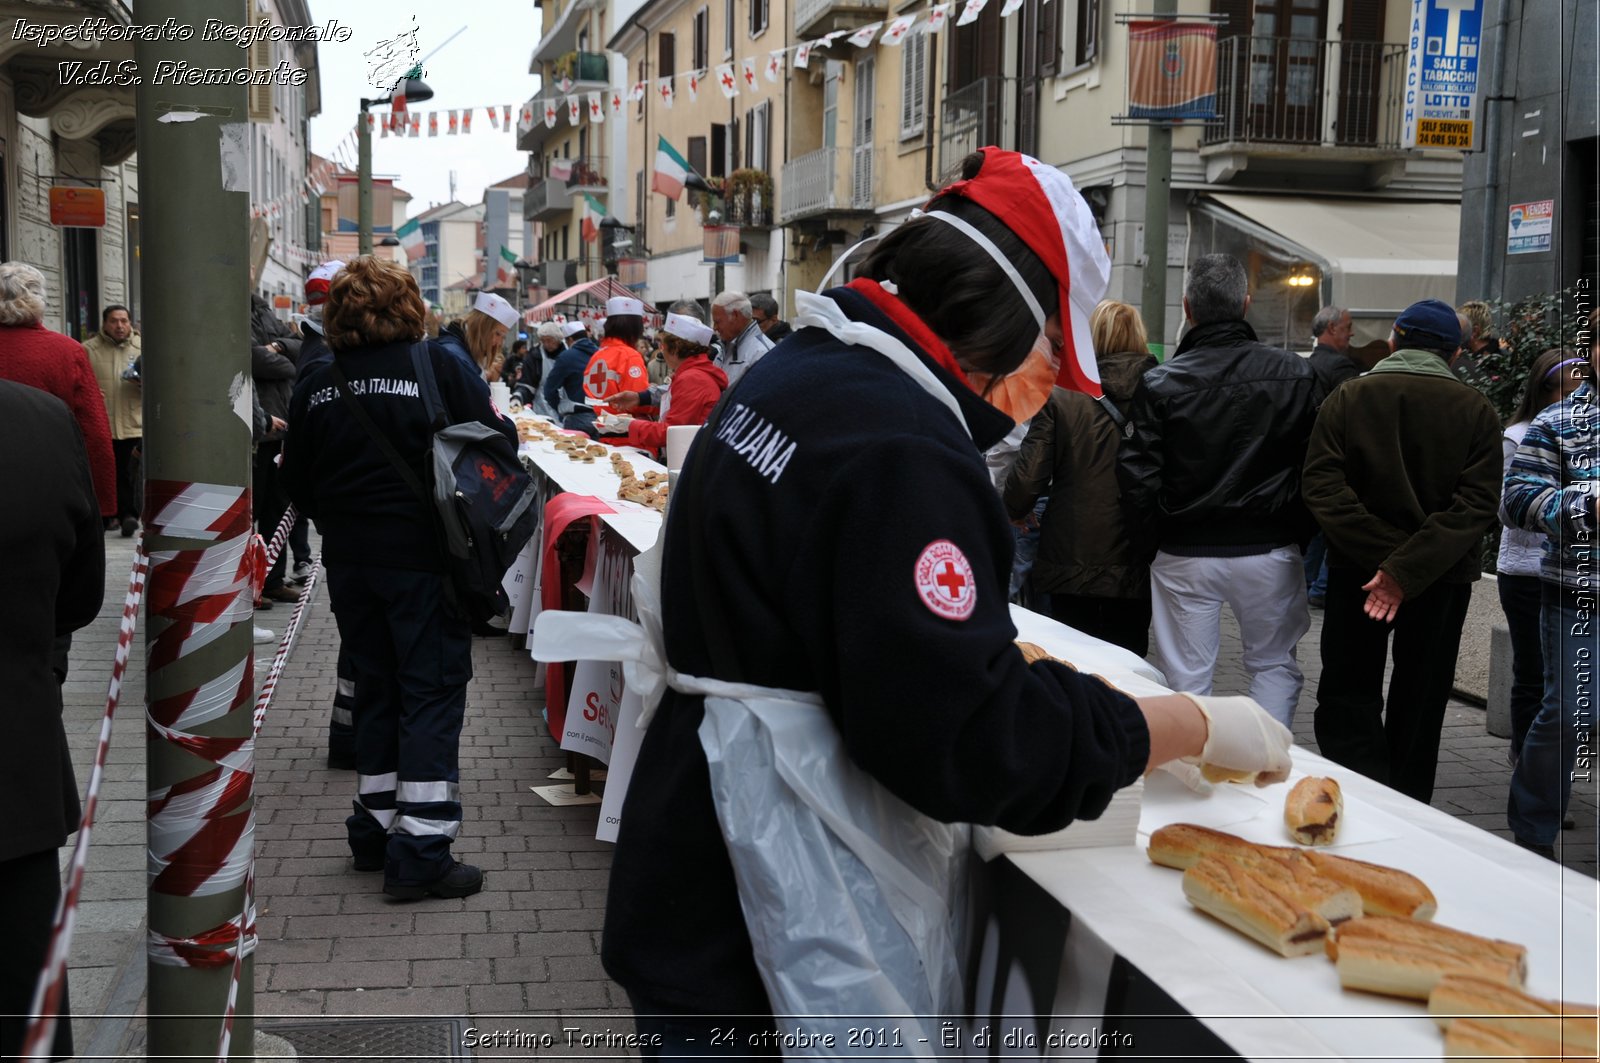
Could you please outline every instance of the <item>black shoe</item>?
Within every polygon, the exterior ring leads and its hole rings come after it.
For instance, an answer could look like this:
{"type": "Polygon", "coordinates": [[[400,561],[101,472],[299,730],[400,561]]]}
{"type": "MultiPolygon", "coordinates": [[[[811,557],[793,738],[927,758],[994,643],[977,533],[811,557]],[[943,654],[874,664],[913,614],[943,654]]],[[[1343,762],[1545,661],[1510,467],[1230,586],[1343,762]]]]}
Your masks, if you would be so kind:
{"type": "Polygon", "coordinates": [[[1320,609],[1325,607],[1325,596],[1312,596],[1308,598],[1308,603],[1311,608],[1320,609]]]}
{"type": "Polygon", "coordinates": [[[1561,824],[1563,830],[1573,830],[1576,826],[1575,819],[1571,815],[1563,818],[1562,825],[1561,824]]]}
{"type": "Polygon", "coordinates": [[[498,627],[486,621],[479,621],[475,620],[470,623],[473,636],[484,637],[504,636],[508,634],[507,628],[498,627]]]}
{"type": "Polygon", "coordinates": [[[444,898],[462,898],[476,894],[482,889],[484,877],[480,869],[474,866],[456,862],[446,874],[430,883],[423,885],[402,885],[386,882],[382,891],[388,896],[402,900],[419,900],[429,896],[444,898]]]}
{"type": "Polygon", "coordinates": [[[1515,844],[1525,849],[1552,860],[1556,859],[1554,844],[1542,844],[1527,842],[1520,838],[1514,838],[1515,844]]]}
{"type": "Polygon", "coordinates": [[[264,597],[254,603],[254,607],[256,611],[270,611],[273,607],[273,601],[264,597]]]}
{"type": "Polygon", "coordinates": [[[330,751],[327,756],[326,765],[329,769],[338,770],[356,770],[356,759],[354,753],[335,753],[330,751]]]}
{"type": "Polygon", "coordinates": [[[385,857],[380,855],[374,858],[370,858],[359,856],[353,856],[353,867],[356,872],[379,872],[385,869],[385,857]]]}
{"type": "Polygon", "coordinates": [[[131,538],[139,526],[137,520],[131,517],[126,517],[122,519],[120,526],[121,537],[126,538],[131,538]]]}
{"type": "Polygon", "coordinates": [[[264,590],[262,596],[263,600],[270,600],[287,603],[298,603],[302,595],[300,590],[281,584],[276,587],[264,590]]]}

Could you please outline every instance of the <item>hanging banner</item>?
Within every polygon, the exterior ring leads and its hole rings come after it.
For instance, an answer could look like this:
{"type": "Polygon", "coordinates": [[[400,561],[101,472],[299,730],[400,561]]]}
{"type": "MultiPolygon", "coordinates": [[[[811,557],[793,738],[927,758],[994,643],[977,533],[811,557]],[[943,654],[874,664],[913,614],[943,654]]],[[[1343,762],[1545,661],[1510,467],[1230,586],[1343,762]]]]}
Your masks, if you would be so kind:
{"type": "Polygon", "coordinates": [[[764,72],[767,80],[774,83],[778,82],[783,68],[783,58],[784,52],[780,50],[775,50],[770,52],[764,72]]]}
{"type": "Polygon", "coordinates": [[[428,135],[433,138],[439,134],[438,112],[429,112],[428,119],[428,135]]]}
{"type": "Polygon", "coordinates": [[[613,90],[611,94],[611,111],[614,116],[620,114],[623,106],[623,97],[620,91],[613,90]]]}
{"type": "Polygon", "coordinates": [[[451,109],[448,113],[448,127],[447,131],[448,135],[457,135],[459,131],[459,120],[458,111],[451,109]]]}
{"type": "Polygon", "coordinates": [[[473,112],[473,108],[469,108],[462,111],[461,122],[461,134],[466,135],[471,133],[471,124],[473,112]]]}
{"type": "Polygon", "coordinates": [[[687,83],[690,102],[695,103],[698,97],[698,92],[702,81],[705,75],[705,71],[696,71],[689,74],[687,83]]]}
{"type": "Polygon", "coordinates": [[[945,27],[951,7],[951,3],[942,3],[935,6],[930,10],[925,32],[930,33],[941,32],[945,27]]]}
{"type": "MultiPolygon", "coordinates": [[[[501,120],[503,126],[508,133],[511,129],[511,105],[502,105],[501,120]]],[[[530,109],[524,107],[524,113],[528,115],[528,125],[531,126],[532,122],[531,113],[530,109]]]]}
{"type": "Polygon", "coordinates": [[[740,260],[740,228],[736,226],[706,226],[703,230],[703,264],[737,264],[740,260]]]}
{"type": "Polygon", "coordinates": [[[810,57],[814,47],[813,42],[804,42],[797,48],[794,61],[796,68],[801,69],[807,69],[810,57]]]}
{"type": "Polygon", "coordinates": [[[661,78],[657,86],[657,92],[661,101],[663,108],[668,110],[672,109],[675,95],[671,78],[661,78]]]}
{"type": "Polygon", "coordinates": [[[1007,18],[1014,14],[1022,5],[1023,0],[1005,0],[1000,13],[1002,18],[1007,18]]]}
{"type": "Polygon", "coordinates": [[[602,124],[605,119],[605,107],[600,93],[596,92],[587,93],[587,103],[591,123],[602,124]]]}
{"type": "Polygon", "coordinates": [[[499,127],[498,113],[496,107],[491,106],[487,108],[488,116],[492,129],[498,131],[499,127]]]}
{"type": "Polygon", "coordinates": [[[967,0],[963,10],[957,22],[958,27],[965,26],[977,20],[987,4],[987,0],[967,0]]]}
{"type": "Polygon", "coordinates": [[[1411,0],[1403,118],[1403,146],[1471,151],[1475,142],[1475,109],[1478,86],[1478,64],[1484,5],[1477,0],[1411,0]]]}
{"type": "Polygon", "coordinates": [[[566,97],[567,111],[570,125],[575,126],[580,125],[580,118],[581,112],[578,97],[570,95],[566,97]]]}
{"type": "Polygon", "coordinates": [[[1129,22],[1129,73],[1128,94],[1130,118],[1153,120],[1211,119],[1215,117],[1217,71],[1214,24],[1191,24],[1164,20],[1129,22]]]}
{"type": "Polygon", "coordinates": [[[547,128],[554,128],[558,114],[554,102],[546,102],[543,117],[544,123],[547,128]]]}
{"type": "Polygon", "coordinates": [[[862,27],[849,36],[849,42],[858,48],[870,46],[876,38],[879,31],[884,24],[880,21],[862,27]]]}
{"type": "Polygon", "coordinates": [[[745,58],[741,62],[740,78],[745,91],[754,92],[758,90],[756,64],[754,58],[745,58]]]}
{"type": "Polygon", "coordinates": [[[632,103],[636,103],[643,100],[648,91],[648,87],[646,82],[642,80],[634,83],[630,89],[627,98],[627,102],[632,103]]]}
{"type": "Polygon", "coordinates": [[[731,64],[723,63],[716,67],[717,81],[725,97],[731,99],[739,95],[738,84],[731,64]]]}

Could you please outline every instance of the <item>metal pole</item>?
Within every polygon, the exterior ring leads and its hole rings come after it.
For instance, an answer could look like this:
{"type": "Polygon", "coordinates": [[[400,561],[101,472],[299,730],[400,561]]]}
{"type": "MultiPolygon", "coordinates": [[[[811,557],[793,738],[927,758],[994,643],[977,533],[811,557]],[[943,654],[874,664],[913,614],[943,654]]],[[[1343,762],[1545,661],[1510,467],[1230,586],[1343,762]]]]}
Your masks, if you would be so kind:
{"type": "MultiPolygon", "coordinates": [[[[140,149],[145,360],[143,367],[146,547],[153,558],[148,593],[146,710],[148,719],[171,719],[175,702],[186,707],[174,730],[213,738],[245,739],[252,734],[253,652],[250,615],[230,624],[226,611],[210,625],[209,602],[228,602],[233,576],[173,562],[172,551],[216,561],[229,547],[198,518],[215,509],[215,527],[239,523],[250,480],[250,432],[248,396],[249,358],[250,245],[248,211],[251,136],[246,85],[153,84],[151,75],[163,61],[190,63],[199,68],[238,68],[241,52],[227,41],[175,40],[154,31],[136,44],[136,61],[144,77],[137,89],[137,136],[140,149]],[[210,703],[219,712],[208,720],[199,709],[201,688],[238,674],[242,692],[210,703]],[[198,120],[162,121],[173,111],[198,113],[198,120]],[[174,498],[175,484],[192,486],[183,498],[174,498]],[[174,639],[191,630],[202,638],[174,639]]],[[[211,967],[157,962],[155,948],[148,962],[148,1055],[150,1059],[211,1058],[217,1053],[233,970],[231,962],[211,967]]],[[[240,917],[246,899],[243,883],[210,893],[203,882],[173,881],[165,874],[150,877],[147,926],[160,938],[187,941],[240,917]]],[[[240,26],[247,20],[245,0],[139,0],[134,13],[139,26],[199,26],[211,17],[240,26]]],[[[189,752],[151,730],[147,745],[147,788],[155,795],[216,770],[215,762],[189,752]]],[[[243,960],[231,1046],[234,1059],[253,1057],[253,964],[243,960]]],[[[229,827],[244,822],[237,835],[247,846],[253,835],[253,798],[247,774],[225,802],[229,827]]],[[[153,852],[171,850],[170,819],[151,814],[147,841],[153,852]]],[[[202,866],[213,857],[174,853],[170,871],[202,866]]],[[[226,947],[205,945],[197,953],[227,951],[226,947]]]]}
{"type": "MultiPolygon", "coordinates": [[[[1144,260],[1142,272],[1141,314],[1153,353],[1164,360],[1166,346],[1167,256],[1172,154],[1172,134],[1170,122],[1154,122],[1147,129],[1147,162],[1144,223],[1144,260]]],[[[1153,13],[1157,17],[1176,14],[1176,0],[1154,0],[1153,13]]]]}
{"type": "Polygon", "coordinates": [[[371,131],[368,121],[368,101],[363,98],[357,125],[358,151],[358,254],[363,255],[373,255],[372,182],[372,154],[371,131]]]}

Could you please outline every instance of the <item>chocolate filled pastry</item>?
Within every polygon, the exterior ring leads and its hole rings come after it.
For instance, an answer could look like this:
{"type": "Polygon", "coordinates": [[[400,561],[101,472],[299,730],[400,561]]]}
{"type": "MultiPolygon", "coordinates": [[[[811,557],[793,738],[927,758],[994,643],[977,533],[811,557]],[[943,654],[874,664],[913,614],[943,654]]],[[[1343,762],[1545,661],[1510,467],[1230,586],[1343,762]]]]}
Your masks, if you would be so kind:
{"type": "Polygon", "coordinates": [[[1284,817],[1291,836],[1298,844],[1309,846],[1329,845],[1337,835],[1343,810],[1342,795],[1338,783],[1331,778],[1307,777],[1296,783],[1285,800],[1284,817]]]}
{"type": "Polygon", "coordinates": [[[1323,852],[1309,851],[1305,855],[1318,874],[1355,888],[1362,896],[1364,913],[1369,916],[1380,915],[1393,916],[1430,921],[1437,911],[1437,901],[1426,884],[1413,875],[1396,869],[1323,852]]]}
{"type": "Polygon", "coordinates": [[[1186,897],[1195,907],[1283,956],[1309,955],[1322,949],[1330,924],[1322,916],[1275,891],[1270,884],[1251,870],[1233,862],[1209,857],[1201,860],[1183,874],[1183,889],[1186,897]]]}
{"type": "Polygon", "coordinates": [[[606,452],[606,448],[600,444],[591,444],[586,447],[586,452],[590,455],[596,457],[604,456],[606,452]]]}
{"type": "Polygon", "coordinates": [[[1396,917],[1370,916],[1346,922],[1327,935],[1326,952],[1334,961],[1343,987],[1426,1001],[1445,975],[1464,974],[1519,988],[1526,981],[1527,951],[1524,946],[1479,936],[1431,923],[1396,917]]]}
{"type": "Polygon", "coordinates": [[[1509,986],[1486,979],[1465,975],[1445,975],[1437,984],[1429,998],[1428,1012],[1442,1028],[1449,1030],[1464,1021],[1544,1042],[1544,1054],[1554,1055],[1563,1048],[1583,1053],[1575,1058],[1594,1059],[1600,1048],[1600,1024],[1597,1020],[1595,1006],[1543,999],[1509,986]]]}

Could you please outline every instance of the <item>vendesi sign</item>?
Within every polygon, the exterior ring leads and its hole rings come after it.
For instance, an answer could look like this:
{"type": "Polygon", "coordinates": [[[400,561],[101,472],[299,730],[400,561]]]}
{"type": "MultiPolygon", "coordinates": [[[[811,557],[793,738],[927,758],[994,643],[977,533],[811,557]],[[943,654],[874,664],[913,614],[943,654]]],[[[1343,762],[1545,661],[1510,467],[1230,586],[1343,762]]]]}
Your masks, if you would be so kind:
{"type": "Polygon", "coordinates": [[[1407,64],[1403,110],[1403,143],[1405,147],[1472,150],[1475,140],[1475,115],[1484,0],[1411,0],[1407,64]]]}
{"type": "Polygon", "coordinates": [[[1510,204],[1508,218],[1507,254],[1521,254],[1551,251],[1555,205],[1553,199],[1510,204]]]}

